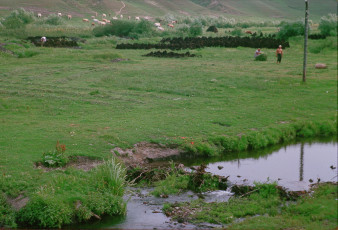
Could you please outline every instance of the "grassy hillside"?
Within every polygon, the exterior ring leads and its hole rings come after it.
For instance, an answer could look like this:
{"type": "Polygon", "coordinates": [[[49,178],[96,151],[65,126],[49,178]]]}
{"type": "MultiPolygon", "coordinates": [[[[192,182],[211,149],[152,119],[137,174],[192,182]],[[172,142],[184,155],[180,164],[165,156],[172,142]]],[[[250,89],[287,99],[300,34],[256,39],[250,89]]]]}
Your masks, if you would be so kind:
{"type": "MultiPolygon", "coordinates": [[[[21,7],[37,12],[48,13],[59,12],[70,13],[80,16],[85,16],[95,12],[117,14],[124,4],[126,5],[122,10],[121,14],[136,16],[163,16],[167,14],[190,15],[223,15],[247,17],[296,19],[303,17],[304,0],[213,0],[127,0],[123,1],[117,0],[101,0],[97,1],[91,0],[32,0],[28,1],[22,0],[2,0],[0,3],[0,13],[4,14],[8,10],[21,7]]],[[[317,20],[322,16],[329,13],[336,13],[337,5],[337,0],[312,0],[310,3],[310,14],[313,20],[317,20]]]]}

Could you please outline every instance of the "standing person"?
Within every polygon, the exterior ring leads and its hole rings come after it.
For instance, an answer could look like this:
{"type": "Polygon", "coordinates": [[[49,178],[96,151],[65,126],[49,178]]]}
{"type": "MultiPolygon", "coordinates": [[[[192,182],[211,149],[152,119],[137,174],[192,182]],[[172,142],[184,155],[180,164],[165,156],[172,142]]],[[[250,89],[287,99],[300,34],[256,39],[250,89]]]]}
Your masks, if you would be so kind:
{"type": "Polygon", "coordinates": [[[282,46],[280,44],[277,50],[276,50],[277,64],[280,63],[281,63],[281,61],[283,54],[282,46]]]}

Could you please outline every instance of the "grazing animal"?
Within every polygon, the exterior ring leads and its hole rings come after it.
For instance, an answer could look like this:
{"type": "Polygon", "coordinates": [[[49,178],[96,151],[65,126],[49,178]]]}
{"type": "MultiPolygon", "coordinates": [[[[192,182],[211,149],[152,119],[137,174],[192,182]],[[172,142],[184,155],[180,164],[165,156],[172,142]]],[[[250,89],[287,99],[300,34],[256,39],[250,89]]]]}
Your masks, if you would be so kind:
{"type": "Polygon", "coordinates": [[[70,15],[67,15],[68,20],[71,20],[72,19],[72,15],[68,14],[70,15]]]}
{"type": "Polygon", "coordinates": [[[98,15],[98,13],[96,11],[95,14],[96,18],[98,15]]]}
{"type": "Polygon", "coordinates": [[[102,19],[103,22],[107,22],[107,19],[102,19]]]}
{"type": "Polygon", "coordinates": [[[93,19],[94,22],[99,22],[99,20],[97,19],[93,19]]]}
{"type": "Polygon", "coordinates": [[[81,20],[84,22],[89,22],[89,20],[84,18],[84,19],[81,20]]]}
{"type": "Polygon", "coordinates": [[[120,18],[123,19],[123,15],[121,13],[120,18]]]}
{"type": "Polygon", "coordinates": [[[91,16],[92,19],[95,19],[95,16],[91,16]]]}
{"type": "Polygon", "coordinates": [[[102,17],[105,18],[106,16],[106,14],[102,14],[102,17]]]}
{"type": "Polygon", "coordinates": [[[128,19],[131,20],[131,16],[128,16],[128,19]]]}
{"type": "Polygon", "coordinates": [[[62,13],[59,12],[57,15],[60,17],[62,17],[62,13]]]}
{"type": "Polygon", "coordinates": [[[41,18],[42,16],[41,12],[40,14],[39,12],[37,15],[38,18],[41,18]]]}
{"type": "Polygon", "coordinates": [[[109,17],[111,17],[111,13],[108,13],[109,17]]]}
{"type": "Polygon", "coordinates": [[[277,30],[277,32],[280,32],[280,27],[278,27],[277,30]]]}
{"type": "Polygon", "coordinates": [[[46,37],[42,36],[44,37],[41,37],[40,41],[43,43],[45,43],[47,41],[46,37]]]}
{"type": "Polygon", "coordinates": [[[169,27],[174,28],[174,25],[172,24],[168,24],[169,27]]]}
{"type": "Polygon", "coordinates": [[[253,34],[252,31],[245,31],[245,33],[249,34],[253,34]]]}
{"type": "Polygon", "coordinates": [[[159,23],[155,23],[153,24],[157,27],[160,27],[162,25],[159,23]]]}
{"type": "Polygon", "coordinates": [[[158,30],[163,31],[164,31],[164,28],[160,26],[161,27],[157,27],[158,30]]]}
{"type": "Polygon", "coordinates": [[[114,20],[118,20],[118,18],[116,17],[111,18],[114,20]]]}
{"type": "Polygon", "coordinates": [[[176,24],[177,23],[177,19],[176,21],[171,21],[171,24],[176,24]]]}
{"type": "Polygon", "coordinates": [[[106,22],[100,21],[98,23],[103,26],[104,25],[106,25],[106,22]]]}
{"type": "Polygon", "coordinates": [[[139,21],[140,19],[140,17],[135,17],[135,20],[139,21]]]}
{"type": "Polygon", "coordinates": [[[93,22],[90,24],[93,26],[95,26],[95,23],[93,22]]]}

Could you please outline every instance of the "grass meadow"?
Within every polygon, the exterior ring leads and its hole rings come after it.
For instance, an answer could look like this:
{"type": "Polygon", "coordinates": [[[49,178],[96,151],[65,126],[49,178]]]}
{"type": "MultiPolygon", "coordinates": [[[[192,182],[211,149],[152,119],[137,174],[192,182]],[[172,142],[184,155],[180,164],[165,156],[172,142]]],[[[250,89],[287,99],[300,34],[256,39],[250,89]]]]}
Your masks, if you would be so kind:
{"type": "MultiPolygon", "coordinates": [[[[53,149],[57,140],[66,145],[66,152],[68,156],[76,155],[110,159],[112,155],[111,150],[115,147],[127,148],[142,141],[176,145],[199,151],[195,146],[213,146],[211,139],[221,137],[237,137],[251,133],[260,134],[272,130],[282,130],[298,124],[317,125],[327,124],[330,130],[328,134],[336,133],[337,105],[337,65],[336,38],[330,37],[323,41],[310,40],[306,83],[302,83],[303,43],[301,36],[290,40],[291,48],[286,49],[281,64],[276,64],[275,50],[269,49],[262,50],[268,57],[267,62],[256,62],[253,57],[255,49],[239,47],[235,48],[206,48],[189,51],[200,57],[178,59],[143,57],[152,50],[115,50],[116,43],[125,42],[125,39],[114,37],[96,38],[89,36],[85,43],[80,43],[81,49],[35,47],[27,42],[2,34],[1,43],[8,43],[4,47],[14,52],[17,56],[0,51],[0,189],[10,197],[16,197],[21,194],[30,197],[35,197],[44,184],[57,189],[63,198],[72,194],[71,184],[62,184],[57,178],[70,176],[75,180],[83,174],[70,170],[66,176],[60,171],[44,172],[35,168],[33,163],[41,160],[43,153],[53,149]],[[326,63],[329,68],[320,70],[314,68],[315,63],[326,63]],[[128,60],[117,62],[111,61],[118,58],[128,60]]],[[[54,26],[46,36],[57,35],[65,31],[57,31],[54,26]]],[[[78,34],[85,38],[89,33],[82,29],[78,34]]],[[[36,33],[33,28],[25,30],[28,35],[36,33]]],[[[155,37],[142,41],[157,41],[161,38],[155,37]]],[[[77,197],[72,197],[66,202],[73,202],[77,197]]],[[[74,186],[83,183],[79,180],[74,186]]],[[[52,226],[58,227],[60,222],[52,226]]]]}

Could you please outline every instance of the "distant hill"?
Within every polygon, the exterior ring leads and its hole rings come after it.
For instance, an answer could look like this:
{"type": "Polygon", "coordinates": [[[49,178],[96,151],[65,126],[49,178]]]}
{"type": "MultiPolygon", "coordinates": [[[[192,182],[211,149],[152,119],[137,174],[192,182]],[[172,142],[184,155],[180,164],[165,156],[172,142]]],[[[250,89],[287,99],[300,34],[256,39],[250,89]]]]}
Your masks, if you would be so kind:
{"type": "MultiPolygon", "coordinates": [[[[290,19],[298,19],[304,17],[304,0],[122,0],[32,0],[0,0],[0,10],[2,15],[6,11],[22,7],[26,9],[45,14],[58,12],[69,13],[80,16],[87,16],[95,12],[102,13],[110,13],[114,15],[118,14],[119,10],[125,5],[121,12],[123,15],[140,16],[147,16],[154,17],[163,16],[167,14],[182,15],[212,15],[216,16],[219,15],[245,17],[250,18],[254,17],[265,18],[290,19]]],[[[316,20],[329,13],[337,13],[337,0],[309,0],[310,10],[310,17],[316,20]]]]}

